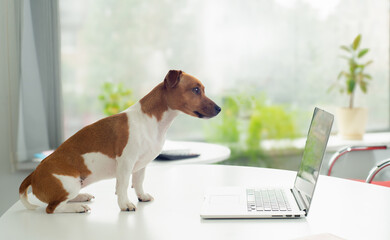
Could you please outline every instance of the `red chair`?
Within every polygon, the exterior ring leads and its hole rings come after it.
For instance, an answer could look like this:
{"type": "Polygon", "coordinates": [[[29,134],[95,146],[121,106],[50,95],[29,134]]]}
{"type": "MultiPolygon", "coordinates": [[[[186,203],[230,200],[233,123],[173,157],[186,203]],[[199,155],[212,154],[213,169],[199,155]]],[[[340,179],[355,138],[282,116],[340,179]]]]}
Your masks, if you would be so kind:
{"type": "MultiPolygon", "coordinates": [[[[378,163],[375,160],[374,151],[378,151],[387,150],[388,146],[383,145],[379,146],[349,146],[341,149],[334,154],[333,155],[330,160],[329,163],[327,175],[331,176],[334,171],[335,166],[340,164],[346,156],[348,154],[360,152],[365,152],[365,154],[369,153],[370,161],[365,161],[364,164],[361,168],[359,164],[355,164],[355,169],[360,167],[359,171],[364,172],[357,175],[353,175],[349,174],[349,176],[338,176],[341,177],[347,178],[358,181],[370,183],[383,186],[390,187],[390,181],[374,181],[374,179],[378,174],[380,172],[386,167],[390,166],[390,159],[386,159],[378,163]]],[[[353,169],[351,170],[350,163],[347,170],[353,171],[353,169]]]]}
{"type": "Polygon", "coordinates": [[[377,174],[385,168],[389,166],[390,166],[390,158],[388,159],[386,159],[380,162],[374,167],[371,170],[366,180],[366,183],[370,183],[379,185],[383,186],[390,187],[390,181],[373,181],[377,174]]]}

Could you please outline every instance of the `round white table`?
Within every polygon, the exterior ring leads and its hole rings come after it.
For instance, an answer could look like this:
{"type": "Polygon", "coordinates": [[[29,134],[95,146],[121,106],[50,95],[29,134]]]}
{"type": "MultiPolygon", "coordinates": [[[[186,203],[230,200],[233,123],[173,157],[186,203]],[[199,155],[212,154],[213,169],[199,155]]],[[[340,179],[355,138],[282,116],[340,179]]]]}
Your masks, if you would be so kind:
{"type": "Polygon", "coordinates": [[[178,164],[207,164],[220,162],[225,160],[229,158],[231,153],[230,149],[228,147],[217,144],[208,143],[200,142],[180,141],[176,141],[166,140],[166,141],[163,147],[163,151],[178,150],[188,151],[191,153],[195,153],[200,154],[200,156],[192,158],[173,160],[154,160],[150,165],[157,165],[178,164]]]}
{"type": "MultiPolygon", "coordinates": [[[[199,215],[204,193],[208,187],[225,186],[251,186],[255,185],[282,186],[292,186],[296,172],[283,170],[215,165],[172,165],[168,166],[151,166],[147,170],[144,186],[145,190],[154,196],[155,201],[143,203],[138,202],[133,191],[129,189],[130,198],[137,206],[137,212],[121,212],[117,205],[115,193],[115,180],[106,180],[89,186],[81,191],[95,195],[96,199],[89,204],[92,212],[84,214],[46,214],[43,207],[33,211],[25,209],[19,201],[8,210],[0,219],[0,239],[51,239],[73,239],[105,239],[246,239],[291,239],[321,233],[330,233],[346,239],[373,239],[377,240],[390,239],[390,189],[373,185],[325,176],[320,176],[308,217],[300,219],[268,219],[202,220],[199,215]]],[[[31,201],[37,203],[36,199],[30,194],[31,201]]]]}
{"type": "MultiPolygon", "coordinates": [[[[193,158],[180,159],[176,160],[155,160],[151,162],[149,166],[158,165],[195,164],[204,164],[217,163],[225,160],[229,158],[231,153],[230,149],[227,147],[222,145],[202,142],[180,141],[176,141],[166,140],[162,150],[164,151],[177,150],[182,151],[180,150],[188,151],[191,153],[196,153],[201,155],[193,158]]],[[[34,170],[43,159],[35,159],[34,161],[20,162],[17,163],[17,170],[34,170]]]]}

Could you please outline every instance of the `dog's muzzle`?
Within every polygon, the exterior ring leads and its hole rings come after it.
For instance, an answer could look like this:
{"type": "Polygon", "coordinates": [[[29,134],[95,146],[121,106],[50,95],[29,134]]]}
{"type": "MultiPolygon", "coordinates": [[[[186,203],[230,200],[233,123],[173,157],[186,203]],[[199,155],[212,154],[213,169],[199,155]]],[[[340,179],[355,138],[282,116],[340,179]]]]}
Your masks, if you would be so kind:
{"type": "Polygon", "coordinates": [[[196,111],[192,112],[196,114],[198,118],[206,118],[206,119],[214,117],[220,113],[221,109],[218,105],[215,104],[214,107],[207,111],[209,113],[205,114],[198,112],[200,111],[196,111]]]}

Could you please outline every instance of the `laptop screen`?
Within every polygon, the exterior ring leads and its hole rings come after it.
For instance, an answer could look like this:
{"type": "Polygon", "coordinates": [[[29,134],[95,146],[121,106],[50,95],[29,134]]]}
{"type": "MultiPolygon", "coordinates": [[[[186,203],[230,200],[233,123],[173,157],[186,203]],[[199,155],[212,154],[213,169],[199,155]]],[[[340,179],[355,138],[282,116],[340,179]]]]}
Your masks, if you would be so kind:
{"type": "Polygon", "coordinates": [[[321,165],[331,130],[334,118],[333,115],[321,109],[315,108],[307,137],[306,143],[301,163],[295,182],[294,186],[296,190],[300,191],[302,197],[303,197],[308,211],[318,177],[321,165]]]}

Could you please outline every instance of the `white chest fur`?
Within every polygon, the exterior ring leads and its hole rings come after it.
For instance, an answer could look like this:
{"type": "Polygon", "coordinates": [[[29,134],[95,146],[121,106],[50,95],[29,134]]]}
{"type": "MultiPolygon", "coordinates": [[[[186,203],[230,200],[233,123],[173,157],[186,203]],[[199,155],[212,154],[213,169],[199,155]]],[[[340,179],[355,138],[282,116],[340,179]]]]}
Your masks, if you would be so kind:
{"type": "Polygon", "coordinates": [[[133,173],[143,168],[154,159],[156,158],[161,151],[165,141],[166,134],[175,117],[178,115],[179,111],[169,109],[165,111],[159,122],[156,117],[148,115],[142,112],[140,103],[137,103],[125,111],[128,115],[129,125],[129,140],[127,145],[124,150],[123,156],[126,161],[134,161],[133,173]]]}
{"type": "Polygon", "coordinates": [[[121,156],[117,159],[113,159],[99,152],[92,152],[83,155],[85,165],[93,173],[83,182],[82,187],[84,187],[94,182],[104,179],[115,177],[116,171],[116,167],[119,161],[125,161],[133,173],[145,167],[149,163],[156,158],[161,151],[164,144],[167,131],[174,119],[178,114],[180,112],[173,110],[169,110],[165,112],[161,120],[157,121],[156,117],[151,117],[141,111],[140,103],[137,103],[124,112],[128,114],[129,128],[129,138],[121,156]]]}

